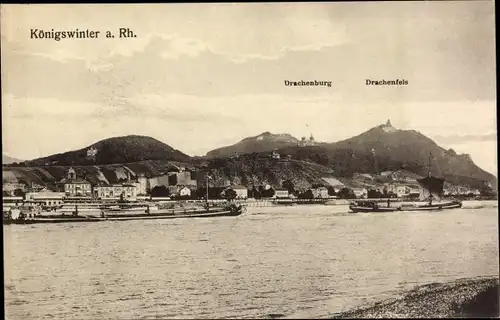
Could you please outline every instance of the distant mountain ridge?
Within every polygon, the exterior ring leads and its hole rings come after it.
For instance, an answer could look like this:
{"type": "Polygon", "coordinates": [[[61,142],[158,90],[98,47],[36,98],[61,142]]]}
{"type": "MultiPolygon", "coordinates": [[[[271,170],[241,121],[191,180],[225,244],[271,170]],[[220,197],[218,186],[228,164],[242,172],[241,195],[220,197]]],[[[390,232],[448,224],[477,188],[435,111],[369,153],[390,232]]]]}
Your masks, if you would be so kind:
{"type": "Polygon", "coordinates": [[[276,134],[265,132],[261,134],[243,139],[238,143],[213,150],[207,153],[206,158],[224,157],[228,157],[238,153],[243,154],[258,152],[270,151],[290,146],[296,146],[300,141],[288,133],[276,134]]]}
{"type": "Polygon", "coordinates": [[[497,180],[493,175],[475,165],[469,154],[458,154],[452,149],[447,150],[436,144],[433,140],[414,130],[400,130],[393,127],[389,120],[386,124],[375,127],[357,136],[331,144],[327,147],[335,149],[349,149],[359,153],[372,154],[374,159],[382,158],[389,158],[393,161],[397,161],[414,172],[424,176],[428,174],[430,164],[430,170],[433,175],[446,177],[451,175],[468,177],[488,181],[497,180]]]}
{"type": "Polygon", "coordinates": [[[8,156],[4,154],[2,154],[2,164],[10,164],[14,163],[23,162],[23,160],[18,159],[8,156]]]}
{"type": "MultiPolygon", "coordinates": [[[[256,142],[258,136],[247,138],[234,145],[218,149],[207,153],[207,157],[227,157],[236,153],[251,153],[268,152],[277,148],[282,155],[290,155],[294,159],[314,162],[332,168],[337,176],[349,176],[356,172],[369,172],[373,173],[392,170],[396,171],[402,169],[424,176],[428,175],[430,159],[430,167],[432,175],[444,177],[450,183],[473,185],[478,188],[485,181],[496,185],[497,177],[476,166],[468,154],[458,154],[452,149],[447,150],[436,144],[433,140],[414,130],[402,130],[394,128],[388,120],[387,123],[379,125],[351,138],[332,143],[322,143],[309,146],[299,146],[298,140],[294,138],[294,142],[284,143],[285,147],[279,147],[275,144],[269,143],[262,145],[256,142]],[[246,140],[251,143],[245,144],[246,140]]],[[[271,136],[275,135],[264,133],[271,136]]]]}
{"type": "Polygon", "coordinates": [[[146,160],[190,161],[191,157],[173,148],[166,144],[151,137],[136,135],[127,135],[129,136],[116,137],[105,139],[97,142],[85,148],[40,158],[25,162],[26,165],[31,166],[57,165],[61,166],[74,165],[93,165],[116,164],[136,162],[146,160]],[[95,156],[89,156],[89,149],[95,149],[95,156]]]}
{"type": "MultiPolygon", "coordinates": [[[[447,150],[436,144],[433,140],[414,130],[400,130],[393,127],[389,121],[354,137],[333,143],[317,143],[312,140],[299,140],[287,133],[275,134],[267,132],[243,139],[236,144],[212,150],[204,157],[191,157],[151,137],[132,135],[101,140],[85,148],[24,162],[21,166],[30,167],[45,167],[121,165],[142,162],[160,161],[162,166],[172,162],[188,163],[194,167],[201,168],[206,161],[220,163],[220,170],[234,170],[234,177],[245,171],[244,181],[251,181],[251,170],[257,170],[254,175],[270,181],[274,179],[271,170],[260,165],[266,163],[282,170],[289,170],[290,175],[298,178],[304,175],[293,170],[308,167],[307,163],[322,166],[322,169],[313,169],[317,172],[328,173],[336,177],[351,177],[356,173],[380,173],[384,171],[394,171],[403,170],[423,176],[427,175],[430,161],[430,168],[433,175],[443,177],[450,183],[468,185],[478,189],[485,181],[496,187],[498,178],[476,166],[468,154],[458,154],[452,149],[447,150]],[[285,160],[278,166],[271,162],[263,162],[259,160],[267,157],[272,150],[276,150],[283,156],[290,156],[297,165],[288,167],[285,160]],[[235,162],[231,159],[235,154],[248,155],[235,162]]],[[[60,172],[55,172],[53,176],[58,176],[60,172]]]]}

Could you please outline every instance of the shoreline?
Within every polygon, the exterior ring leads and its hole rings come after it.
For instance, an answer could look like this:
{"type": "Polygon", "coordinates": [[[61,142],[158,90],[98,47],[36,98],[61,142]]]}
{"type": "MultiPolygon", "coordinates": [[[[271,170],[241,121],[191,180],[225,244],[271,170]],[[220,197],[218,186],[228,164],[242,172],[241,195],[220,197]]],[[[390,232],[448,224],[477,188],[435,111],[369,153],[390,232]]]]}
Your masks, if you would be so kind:
{"type": "Polygon", "coordinates": [[[328,318],[333,319],[360,318],[433,318],[431,317],[442,318],[456,317],[465,318],[476,317],[497,318],[499,315],[499,277],[476,277],[474,278],[465,278],[439,283],[433,283],[424,285],[420,285],[408,291],[403,292],[399,297],[380,301],[368,306],[361,306],[347,311],[334,314],[328,318]]]}

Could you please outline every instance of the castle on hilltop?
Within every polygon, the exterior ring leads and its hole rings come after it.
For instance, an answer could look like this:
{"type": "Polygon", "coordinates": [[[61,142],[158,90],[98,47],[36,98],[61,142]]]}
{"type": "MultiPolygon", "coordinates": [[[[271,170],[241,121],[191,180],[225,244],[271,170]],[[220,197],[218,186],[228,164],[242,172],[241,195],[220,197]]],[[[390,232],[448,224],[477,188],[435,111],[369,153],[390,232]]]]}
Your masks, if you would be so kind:
{"type": "Polygon", "coordinates": [[[384,132],[393,132],[397,131],[397,129],[393,127],[390,121],[390,119],[388,119],[385,125],[382,125],[382,130],[383,128],[384,132]]]}
{"type": "Polygon", "coordinates": [[[87,158],[95,158],[98,152],[98,150],[92,146],[87,150],[87,158]]]}
{"type": "Polygon", "coordinates": [[[317,143],[314,138],[312,134],[311,134],[309,138],[310,139],[306,139],[306,137],[302,137],[298,144],[299,147],[312,146],[317,144],[317,143]]]}

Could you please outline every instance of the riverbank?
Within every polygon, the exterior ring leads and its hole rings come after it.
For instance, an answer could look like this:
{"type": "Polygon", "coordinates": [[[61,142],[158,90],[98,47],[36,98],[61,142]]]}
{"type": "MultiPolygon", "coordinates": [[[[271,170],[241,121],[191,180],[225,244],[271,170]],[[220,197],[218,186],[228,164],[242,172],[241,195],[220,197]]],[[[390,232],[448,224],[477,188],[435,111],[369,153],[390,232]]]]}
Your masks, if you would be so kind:
{"type": "Polygon", "coordinates": [[[405,293],[400,297],[379,302],[374,305],[360,308],[334,315],[331,319],[358,318],[430,318],[435,317],[439,318],[456,317],[486,317],[490,318],[499,316],[499,278],[476,278],[462,279],[445,283],[436,283],[419,286],[405,293]]]}

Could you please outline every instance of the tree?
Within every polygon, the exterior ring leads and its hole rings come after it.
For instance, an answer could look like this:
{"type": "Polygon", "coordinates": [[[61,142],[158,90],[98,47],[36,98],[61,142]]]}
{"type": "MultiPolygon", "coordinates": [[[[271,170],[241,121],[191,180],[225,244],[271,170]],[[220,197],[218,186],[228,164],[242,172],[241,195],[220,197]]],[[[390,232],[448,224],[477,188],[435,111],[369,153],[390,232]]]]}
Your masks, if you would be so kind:
{"type": "Polygon", "coordinates": [[[304,192],[299,194],[298,198],[301,199],[313,199],[314,197],[314,195],[311,189],[308,189],[308,190],[304,192]]]}
{"type": "Polygon", "coordinates": [[[293,194],[295,193],[294,184],[291,180],[287,179],[282,183],[282,187],[286,189],[287,189],[289,194],[293,194]]]}
{"type": "Polygon", "coordinates": [[[151,191],[151,196],[154,197],[169,197],[170,195],[170,193],[167,187],[163,185],[159,186],[155,186],[151,191]]]}
{"type": "Polygon", "coordinates": [[[250,193],[251,193],[251,197],[255,198],[256,199],[260,199],[262,196],[261,192],[254,186],[250,193]]]}
{"type": "Polygon", "coordinates": [[[25,196],[25,192],[21,189],[15,189],[13,193],[15,195],[13,196],[19,197],[23,197],[25,196]]]}
{"type": "Polygon", "coordinates": [[[173,174],[168,176],[168,184],[171,186],[176,186],[178,182],[177,175],[178,174],[173,174]]]}
{"type": "Polygon", "coordinates": [[[264,198],[270,198],[274,196],[275,192],[275,191],[272,187],[268,189],[265,189],[264,187],[264,191],[261,193],[264,198]]]}
{"type": "Polygon", "coordinates": [[[346,187],[346,188],[341,189],[339,192],[339,197],[342,199],[355,199],[356,197],[352,189],[346,187]]]}
{"type": "Polygon", "coordinates": [[[326,189],[328,189],[328,195],[331,196],[335,196],[337,195],[335,191],[335,188],[331,186],[330,186],[326,189]]]}
{"type": "Polygon", "coordinates": [[[224,197],[225,199],[230,201],[236,198],[237,196],[237,195],[236,191],[230,188],[224,191],[224,197]]]}
{"type": "Polygon", "coordinates": [[[371,199],[378,198],[382,198],[383,196],[383,194],[377,190],[371,189],[367,191],[367,197],[371,199]]]}

